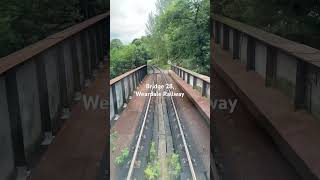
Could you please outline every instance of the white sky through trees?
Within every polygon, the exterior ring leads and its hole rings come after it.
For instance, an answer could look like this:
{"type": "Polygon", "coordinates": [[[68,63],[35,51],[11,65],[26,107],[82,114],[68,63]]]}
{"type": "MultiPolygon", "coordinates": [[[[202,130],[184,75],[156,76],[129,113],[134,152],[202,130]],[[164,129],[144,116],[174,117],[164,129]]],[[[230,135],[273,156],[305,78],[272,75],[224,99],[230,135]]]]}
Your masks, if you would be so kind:
{"type": "Polygon", "coordinates": [[[146,27],[146,23],[148,19],[149,12],[155,12],[156,6],[156,0],[111,0],[110,5],[111,5],[110,12],[110,24],[111,28],[110,33],[111,39],[115,39],[115,38],[119,39],[126,44],[130,43],[133,39],[138,38],[145,35],[146,27]]]}

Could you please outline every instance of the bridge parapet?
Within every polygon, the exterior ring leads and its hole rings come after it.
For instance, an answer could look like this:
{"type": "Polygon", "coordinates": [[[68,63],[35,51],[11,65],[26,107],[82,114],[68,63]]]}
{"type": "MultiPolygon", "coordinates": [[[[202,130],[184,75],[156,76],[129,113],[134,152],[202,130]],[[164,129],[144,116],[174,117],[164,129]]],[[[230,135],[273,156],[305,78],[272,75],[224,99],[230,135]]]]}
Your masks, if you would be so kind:
{"type": "Polygon", "coordinates": [[[17,166],[24,166],[28,167],[33,166],[34,155],[46,135],[56,133],[63,123],[63,112],[69,112],[72,104],[77,94],[80,98],[81,92],[87,82],[94,77],[94,72],[105,60],[109,43],[108,36],[108,29],[109,13],[105,13],[68,28],[9,55],[0,59],[0,116],[1,122],[0,135],[0,139],[2,139],[0,159],[0,166],[7,169],[0,169],[0,179],[5,179],[15,176],[17,166]]]}
{"type": "Polygon", "coordinates": [[[289,97],[295,109],[303,108],[310,112],[320,120],[320,50],[288,40],[278,36],[230,19],[219,15],[213,15],[213,30],[214,40],[216,44],[220,44],[223,49],[231,52],[235,61],[238,61],[246,66],[246,71],[254,71],[263,77],[265,81],[265,86],[278,89],[289,97]]]}
{"type": "Polygon", "coordinates": [[[119,114],[125,107],[129,100],[129,97],[133,95],[132,94],[136,88],[147,74],[147,65],[144,65],[125,73],[110,80],[110,121],[111,123],[116,120],[117,120],[119,114]]]}
{"type": "Polygon", "coordinates": [[[195,89],[201,93],[202,93],[202,97],[203,96],[210,98],[210,79],[209,77],[192,71],[175,65],[171,65],[171,70],[176,73],[176,74],[190,85],[195,89]]]}

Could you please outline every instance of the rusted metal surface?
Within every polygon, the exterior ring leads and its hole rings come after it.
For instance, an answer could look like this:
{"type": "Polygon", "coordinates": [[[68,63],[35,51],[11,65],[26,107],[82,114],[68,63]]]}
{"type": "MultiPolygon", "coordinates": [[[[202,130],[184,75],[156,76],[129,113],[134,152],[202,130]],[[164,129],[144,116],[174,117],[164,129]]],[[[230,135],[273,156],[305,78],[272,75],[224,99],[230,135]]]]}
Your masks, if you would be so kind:
{"type": "MultiPolygon", "coordinates": [[[[198,160],[194,165],[196,169],[201,169],[204,174],[209,178],[210,170],[210,127],[205,119],[202,114],[196,106],[194,102],[195,99],[191,99],[195,96],[189,96],[187,95],[182,98],[180,97],[175,97],[173,98],[180,116],[182,126],[183,126],[190,152],[192,159],[196,159],[197,157],[201,159],[201,164],[198,160]]],[[[184,89],[175,81],[171,75],[166,77],[168,77],[168,83],[172,83],[174,87],[174,92],[183,92],[187,94],[198,93],[193,90],[190,92],[186,92],[191,89],[184,89]]],[[[208,106],[209,112],[211,107],[208,106]]]]}
{"type": "Polygon", "coordinates": [[[229,18],[218,15],[213,15],[213,20],[227,25],[259,40],[289,54],[293,56],[301,59],[311,64],[313,64],[318,67],[320,67],[320,50],[310,47],[306,45],[295,42],[281,37],[271,33],[266,32],[262,30],[242,23],[231,19],[229,18]]]}
{"type": "Polygon", "coordinates": [[[147,65],[143,65],[143,66],[138,67],[125,73],[114,78],[110,80],[110,86],[124,78],[137,71],[141,69],[147,65]]]}
{"type": "MultiPolygon", "coordinates": [[[[207,171],[208,175],[210,170],[210,128],[207,123],[193,103],[186,95],[182,98],[174,98],[175,102],[176,102],[177,110],[181,116],[181,123],[185,131],[186,135],[186,139],[191,153],[196,156],[204,162],[202,163],[196,164],[196,168],[203,167],[206,168],[201,168],[202,172],[207,171]]],[[[120,172],[118,171],[115,163],[115,159],[125,147],[132,148],[131,145],[132,141],[137,134],[135,134],[136,129],[139,124],[139,119],[141,119],[143,106],[145,105],[146,101],[146,97],[138,97],[134,96],[129,102],[127,108],[120,114],[120,118],[117,120],[112,129],[112,132],[117,134],[117,138],[113,145],[111,145],[115,147],[114,151],[111,155],[111,179],[115,179],[120,172]]],[[[143,92],[147,91],[145,83],[151,83],[151,79],[149,75],[147,78],[148,80],[143,82],[140,86],[138,90],[143,92]]],[[[175,88],[174,92],[182,92],[183,90],[179,88],[179,86],[167,75],[165,76],[169,79],[168,83],[173,83],[175,88]]],[[[192,156],[193,159],[197,157],[192,156]]]]}
{"type": "MultiPolygon", "coordinates": [[[[299,180],[300,178],[294,169],[278,150],[267,133],[261,128],[259,126],[256,119],[249,113],[244,105],[239,103],[232,115],[228,112],[216,109],[212,118],[214,124],[212,134],[214,142],[213,149],[215,159],[218,166],[219,173],[222,179],[268,180],[299,180]]],[[[218,98],[228,98],[232,99],[237,97],[227,85],[216,75],[213,80],[215,81],[214,96],[218,98]]]]}
{"type": "Polygon", "coordinates": [[[198,109],[199,111],[203,116],[206,120],[209,125],[210,123],[210,104],[209,99],[202,96],[200,96],[202,95],[191,87],[193,86],[188,85],[186,82],[179,78],[176,74],[171,71],[169,71],[169,74],[182,91],[185,92],[188,97],[198,109]]]}
{"type": "MultiPolygon", "coordinates": [[[[308,113],[304,111],[295,111],[288,97],[274,89],[264,87],[264,80],[257,74],[253,72],[246,72],[244,65],[241,64],[232,60],[232,56],[216,45],[213,65],[213,69],[221,78],[226,85],[232,89],[243,105],[249,111],[244,113],[240,113],[239,116],[231,116],[233,120],[234,125],[237,125],[235,119],[239,118],[243,121],[249,123],[243,116],[259,123],[262,128],[267,131],[270,136],[275,143],[278,151],[279,149],[285,158],[294,166],[296,171],[303,177],[306,179],[320,179],[320,161],[319,157],[320,148],[320,144],[318,140],[320,136],[320,123],[308,113]],[[248,112],[252,115],[248,116],[248,112]]],[[[218,120],[223,116],[218,116],[215,111],[214,118],[218,120]]],[[[228,127],[222,126],[219,130],[228,129],[228,127]]],[[[276,166],[277,163],[270,163],[270,166],[276,166]]]]}
{"type": "MultiPolygon", "coordinates": [[[[36,167],[31,172],[30,180],[69,180],[73,179],[82,180],[89,180],[96,179],[99,170],[100,162],[104,155],[108,137],[107,130],[108,130],[107,115],[106,109],[101,108],[95,109],[92,108],[86,109],[82,100],[73,106],[71,110],[71,116],[65,123],[52,142],[36,167]]],[[[108,100],[106,92],[107,86],[105,82],[109,74],[105,65],[103,71],[98,74],[95,80],[83,93],[88,97],[90,96],[94,97],[99,96],[101,100],[105,99],[108,100]]]]}
{"type": "Polygon", "coordinates": [[[109,12],[94,17],[90,19],[78,24],[68,28],[62,31],[55,34],[51,35],[46,38],[26,47],[7,56],[2,58],[0,58],[0,74],[1,74],[7,71],[12,68],[21,64],[49,48],[74,35],[85,29],[102,20],[108,17],[109,16],[109,12]]]}
{"type": "MultiPolygon", "coordinates": [[[[119,172],[117,172],[117,166],[115,162],[116,157],[120,155],[121,151],[122,150],[126,148],[130,148],[131,143],[135,135],[135,131],[138,126],[140,117],[142,114],[143,109],[145,102],[146,97],[142,96],[133,96],[131,100],[129,102],[126,108],[121,114],[119,118],[115,123],[111,130],[111,133],[117,134],[117,138],[113,141],[111,145],[111,149],[113,149],[113,152],[110,152],[110,165],[111,179],[116,179],[117,176],[119,172]]],[[[146,90],[145,83],[151,83],[152,78],[150,77],[152,76],[147,76],[142,83],[137,89],[137,91],[145,92],[149,92],[147,88],[146,90]]]]}
{"type": "Polygon", "coordinates": [[[200,74],[184,68],[182,67],[177,66],[173,65],[171,65],[171,66],[181,69],[186,72],[204,81],[205,81],[210,84],[210,77],[200,74]]]}

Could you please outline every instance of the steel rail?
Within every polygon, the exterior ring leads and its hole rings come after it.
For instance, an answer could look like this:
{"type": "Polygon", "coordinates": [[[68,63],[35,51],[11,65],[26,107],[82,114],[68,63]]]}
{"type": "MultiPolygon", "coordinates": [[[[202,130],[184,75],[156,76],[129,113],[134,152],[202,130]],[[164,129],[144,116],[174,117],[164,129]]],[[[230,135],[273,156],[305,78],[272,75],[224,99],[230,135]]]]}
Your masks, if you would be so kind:
{"type": "MultiPolygon", "coordinates": [[[[197,178],[194,169],[190,153],[186,142],[185,135],[182,128],[179,116],[173,99],[171,95],[170,97],[174,110],[175,114],[178,124],[179,128],[182,138],[184,146],[184,147],[187,157],[190,170],[190,171],[192,175],[193,180],[197,180],[197,178]]],[[[155,66],[160,72],[166,83],[168,83],[166,76],[164,74],[161,69],[155,66]]],[[[167,90],[170,92],[171,92],[171,90],[167,90]]]]}
{"type": "MultiPolygon", "coordinates": [[[[145,113],[143,121],[137,142],[132,159],[130,165],[127,177],[127,178],[125,179],[130,180],[133,172],[134,164],[136,160],[138,152],[138,150],[140,146],[141,138],[144,131],[144,128],[146,121],[149,110],[150,104],[152,98],[151,93],[150,93],[148,102],[145,113]]],[[[152,67],[153,71],[154,76],[155,75],[155,71],[152,67]]],[[[153,79],[153,83],[154,85],[154,81],[153,79]]],[[[152,88],[151,91],[153,91],[152,88]]]]}

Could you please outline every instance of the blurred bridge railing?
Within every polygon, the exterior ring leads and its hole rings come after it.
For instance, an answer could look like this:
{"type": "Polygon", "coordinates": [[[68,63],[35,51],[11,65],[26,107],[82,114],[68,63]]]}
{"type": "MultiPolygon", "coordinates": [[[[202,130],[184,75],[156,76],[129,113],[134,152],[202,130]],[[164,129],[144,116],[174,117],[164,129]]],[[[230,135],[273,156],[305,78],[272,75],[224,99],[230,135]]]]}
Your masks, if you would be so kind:
{"type": "Polygon", "coordinates": [[[0,59],[0,118],[1,122],[0,129],[1,148],[0,159],[0,179],[7,179],[15,176],[17,166],[29,167],[32,163],[34,154],[40,146],[46,135],[56,134],[63,122],[63,116],[70,111],[70,107],[73,103],[75,97],[81,95],[81,91],[84,87],[94,76],[94,71],[103,63],[109,44],[108,36],[109,32],[109,13],[105,13],[68,28],[14,53],[0,59]]]}
{"type": "Polygon", "coordinates": [[[320,51],[311,47],[288,40],[275,35],[233,20],[219,15],[213,15],[213,31],[215,42],[216,44],[220,44],[223,49],[231,52],[235,61],[239,61],[246,65],[247,71],[254,71],[262,76],[265,81],[265,86],[278,89],[289,97],[296,110],[297,109],[302,108],[312,113],[315,117],[320,118],[320,51]]]}
{"type": "Polygon", "coordinates": [[[139,67],[125,73],[110,80],[110,123],[111,123],[116,120],[119,116],[120,112],[125,108],[124,106],[128,103],[129,99],[129,98],[140,83],[147,74],[147,67],[148,66],[144,65],[139,67]]]}
{"type": "Polygon", "coordinates": [[[192,71],[175,65],[171,65],[171,70],[174,72],[185,81],[195,89],[201,93],[203,97],[204,96],[210,98],[210,79],[209,77],[192,71]]]}

